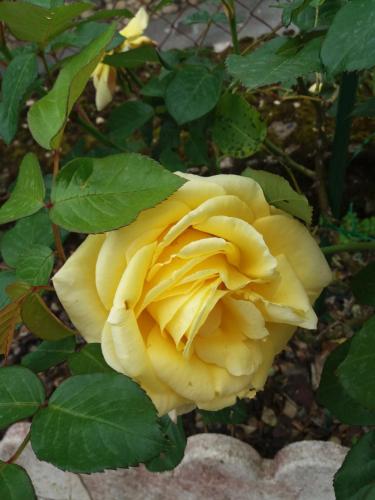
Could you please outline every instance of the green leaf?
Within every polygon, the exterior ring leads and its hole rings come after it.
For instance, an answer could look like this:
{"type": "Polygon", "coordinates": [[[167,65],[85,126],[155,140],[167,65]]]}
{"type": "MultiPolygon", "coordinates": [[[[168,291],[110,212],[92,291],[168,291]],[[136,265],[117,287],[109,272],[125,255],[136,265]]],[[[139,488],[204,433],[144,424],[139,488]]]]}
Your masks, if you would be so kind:
{"type": "Polygon", "coordinates": [[[41,382],[35,374],[26,368],[19,366],[9,366],[11,367],[0,368],[0,428],[4,428],[13,423],[31,416],[36,412],[45,399],[45,393],[44,388],[41,382]]]}
{"type": "Polygon", "coordinates": [[[44,206],[45,187],[40,167],[36,156],[32,153],[28,153],[24,157],[21,163],[17,180],[15,187],[11,194],[9,199],[4,203],[0,209],[0,225],[31,215],[44,206]]]}
{"type": "Polygon", "coordinates": [[[375,65],[375,0],[353,0],[344,5],[338,12],[333,21],[323,42],[321,54],[322,61],[332,75],[339,72],[360,70],[370,68],[375,65]]]}
{"type": "Polygon", "coordinates": [[[310,0],[294,0],[289,3],[283,5],[282,20],[284,26],[289,26],[296,16],[308,7],[310,0]]]}
{"type": "Polygon", "coordinates": [[[375,307],[375,261],[371,262],[354,276],[351,282],[351,288],[356,299],[360,304],[364,304],[369,305],[375,307]]]}
{"type": "Polygon", "coordinates": [[[246,422],[248,417],[248,413],[245,401],[241,400],[237,400],[235,404],[229,407],[217,411],[213,411],[199,410],[205,424],[209,425],[212,424],[240,424],[246,422]]]}
{"type": "Polygon", "coordinates": [[[136,154],[121,154],[100,158],[84,158],[73,160],[62,169],[58,176],[52,191],[52,198],[53,206],[50,212],[51,218],[56,224],[72,231],[87,233],[108,231],[128,224],[134,220],[141,211],[154,206],[168,197],[186,181],[165,170],[156,162],[147,157],[136,154]]]}
{"type": "Polygon", "coordinates": [[[307,198],[303,195],[296,192],[290,185],[286,179],[278,175],[261,170],[255,170],[248,168],[246,168],[242,175],[252,178],[260,185],[268,202],[272,205],[294,216],[299,218],[308,224],[311,224],[312,214],[312,208],[309,204],[307,198]]]}
{"type": "Polygon", "coordinates": [[[51,39],[71,26],[72,20],[83,12],[91,8],[91,4],[87,3],[79,2],[48,9],[30,3],[19,1],[16,2],[4,1],[0,3],[0,19],[6,23],[16,38],[21,40],[35,42],[43,46],[51,39]]]}
{"type": "Polygon", "coordinates": [[[37,244],[38,245],[33,245],[26,249],[24,253],[17,263],[16,272],[17,279],[21,280],[34,286],[45,285],[48,283],[53,268],[54,260],[54,254],[50,247],[37,244]]]}
{"type": "Polygon", "coordinates": [[[54,149],[59,147],[67,120],[74,104],[83,91],[93,71],[102,58],[106,47],[113,37],[115,30],[115,26],[110,26],[107,30],[76,55],[71,58],[65,65],[60,72],[51,91],[31,107],[28,113],[28,122],[30,130],[35,140],[43,147],[47,149],[54,149]]]}
{"type": "Polygon", "coordinates": [[[375,474],[375,431],[370,431],[362,437],[352,448],[347,455],[341,467],[334,477],[334,488],[337,500],[370,500],[375,498],[375,484],[374,480],[375,474]]]}
{"type": "Polygon", "coordinates": [[[33,215],[19,220],[14,227],[5,233],[1,241],[1,253],[6,264],[12,267],[16,267],[19,259],[24,255],[25,249],[35,244],[42,244],[48,246],[52,246],[54,242],[51,223],[48,214],[46,210],[41,210],[33,215]]]}
{"type": "Polygon", "coordinates": [[[161,417],[160,420],[160,424],[166,440],[165,446],[160,455],[154,458],[146,464],[147,469],[153,472],[161,472],[171,470],[175,468],[180,463],[183,458],[187,442],[181,418],[178,418],[177,424],[172,421],[168,415],[161,417]]]}
{"type": "Polygon", "coordinates": [[[332,22],[337,12],[346,2],[346,0],[329,0],[320,5],[318,12],[314,6],[309,6],[293,16],[293,23],[302,31],[309,31],[317,29],[328,29],[332,22]]]}
{"type": "Polygon", "coordinates": [[[27,3],[28,3],[49,9],[62,6],[64,4],[64,0],[23,0],[27,3]]]}
{"type": "Polygon", "coordinates": [[[219,99],[222,86],[223,72],[220,70],[211,71],[203,66],[186,66],[176,72],[167,88],[165,98],[167,110],[176,121],[180,125],[197,119],[211,111],[215,106],[219,99]]]}
{"type": "Polygon", "coordinates": [[[167,88],[169,84],[172,80],[174,76],[174,72],[168,72],[162,76],[153,77],[142,87],[141,92],[144,96],[151,97],[159,97],[164,98],[167,88]]]}
{"type": "Polygon", "coordinates": [[[21,467],[14,464],[10,464],[0,461],[0,498],[4,500],[36,500],[36,495],[31,481],[25,470],[21,467]]]}
{"type": "Polygon", "coordinates": [[[97,343],[91,343],[86,345],[79,351],[70,355],[68,361],[68,365],[72,375],[80,375],[94,373],[113,373],[113,369],[108,365],[104,359],[101,348],[101,344],[97,343]]]}
{"type": "Polygon", "coordinates": [[[117,68],[124,68],[131,69],[136,68],[150,62],[156,63],[160,64],[160,60],[157,52],[155,48],[149,45],[145,45],[124,52],[106,56],[103,62],[117,68]]]}
{"type": "Polygon", "coordinates": [[[32,293],[22,302],[21,311],[22,320],[30,331],[40,338],[52,341],[59,340],[68,336],[75,335],[75,331],[65,326],[48,308],[38,293],[32,293]]]}
{"type": "Polygon", "coordinates": [[[31,440],[33,449],[39,459],[47,461],[64,470],[83,473],[95,472],[110,468],[129,467],[149,460],[158,454],[163,446],[163,436],[158,425],[156,411],[150,400],[137,384],[121,374],[96,373],[71,377],[59,386],[50,399],[48,407],[41,409],[33,419],[31,430],[31,440]],[[69,435],[69,447],[65,440],[69,435]]]}
{"type": "Polygon", "coordinates": [[[320,59],[320,47],[322,42],[322,38],[315,38],[305,44],[302,49],[296,52],[290,51],[278,53],[288,40],[286,37],[278,37],[268,42],[265,42],[262,46],[247,56],[231,55],[227,58],[227,68],[229,73],[236,79],[241,81],[244,85],[250,89],[276,83],[280,83],[285,86],[289,86],[293,84],[298,77],[302,77],[314,72],[318,72],[322,70],[320,59]]]}
{"type": "Polygon", "coordinates": [[[112,141],[123,146],[126,138],[127,138],[134,132],[150,120],[154,114],[153,108],[147,104],[141,101],[128,101],[114,109],[109,116],[108,123],[109,136],[112,141]]]}
{"type": "Polygon", "coordinates": [[[21,362],[23,366],[37,373],[44,371],[53,366],[55,366],[67,360],[70,355],[74,353],[76,343],[74,337],[69,337],[56,341],[44,341],[38,346],[36,350],[23,357],[21,362]]]}
{"type": "Polygon", "coordinates": [[[118,17],[133,18],[134,14],[128,9],[124,8],[125,9],[108,9],[97,11],[93,14],[85,19],[79,22],[79,25],[89,22],[101,20],[105,20],[110,19],[114,17],[118,17]]]}
{"type": "Polygon", "coordinates": [[[0,104],[0,134],[6,143],[10,144],[17,132],[19,120],[19,116],[27,94],[37,77],[37,62],[35,53],[21,54],[12,59],[3,75],[2,90],[2,101],[0,104]]]}
{"type": "Polygon", "coordinates": [[[238,95],[234,94],[226,94],[219,102],[216,110],[213,128],[213,139],[220,149],[222,153],[237,158],[244,158],[250,156],[259,150],[267,134],[267,129],[265,124],[261,119],[259,114],[256,109],[249,104],[245,99],[238,95]]]}
{"type": "Polygon", "coordinates": [[[352,340],[349,352],[346,358],[339,367],[337,371],[341,383],[351,397],[365,407],[375,410],[375,393],[374,389],[375,377],[375,314],[364,324],[360,331],[356,333],[352,340]]]}
{"type": "Polygon", "coordinates": [[[0,274],[0,309],[1,309],[10,303],[10,299],[7,293],[6,294],[6,289],[8,285],[15,282],[16,280],[16,276],[14,272],[12,271],[1,271],[0,274]]]}
{"type": "Polygon", "coordinates": [[[329,356],[325,362],[317,395],[319,403],[324,406],[337,418],[343,423],[351,425],[370,425],[375,424],[375,412],[363,407],[349,395],[341,384],[337,374],[337,369],[345,359],[349,351],[351,341],[350,339],[336,348],[329,356]]]}

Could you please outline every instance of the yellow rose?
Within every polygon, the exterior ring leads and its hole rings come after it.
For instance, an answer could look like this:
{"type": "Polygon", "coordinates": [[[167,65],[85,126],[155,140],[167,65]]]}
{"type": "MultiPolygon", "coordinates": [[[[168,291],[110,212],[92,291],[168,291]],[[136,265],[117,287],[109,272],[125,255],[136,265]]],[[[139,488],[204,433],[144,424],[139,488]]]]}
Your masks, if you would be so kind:
{"type": "MultiPolygon", "coordinates": [[[[92,75],[93,79],[93,83],[96,91],[96,95],[95,100],[98,111],[100,111],[112,101],[116,86],[116,68],[100,62],[96,67],[92,75]]],[[[116,50],[116,52],[123,52],[132,48],[136,48],[144,44],[152,44],[153,42],[147,37],[142,35],[149,23],[149,16],[143,7],[138,10],[138,11],[134,17],[130,20],[126,27],[121,30],[120,34],[125,37],[124,41],[116,50]]],[[[114,51],[110,51],[108,54],[113,54],[114,51]]]]}
{"type": "Polygon", "coordinates": [[[53,278],[57,294],[76,327],[88,342],[101,342],[104,358],[112,368],[135,379],[149,395],[161,415],[173,409],[180,413],[197,407],[216,411],[234,403],[237,397],[251,396],[263,387],[275,355],[284,347],[298,326],[314,330],[318,321],[311,305],[331,278],[331,272],[317,244],[303,224],[269,205],[259,185],[251,179],[233,175],[219,175],[206,178],[180,173],[188,180],[175,194],[154,208],[144,211],[131,225],[104,234],[90,235],[53,278]]]}

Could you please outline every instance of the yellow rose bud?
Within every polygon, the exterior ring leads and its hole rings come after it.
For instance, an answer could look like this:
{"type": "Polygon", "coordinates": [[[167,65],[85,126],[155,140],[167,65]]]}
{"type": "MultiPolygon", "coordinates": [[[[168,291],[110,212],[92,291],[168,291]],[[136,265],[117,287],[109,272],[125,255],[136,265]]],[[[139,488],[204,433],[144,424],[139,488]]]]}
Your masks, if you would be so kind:
{"type": "MultiPolygon", "coordinates": [[[[112,101],[116,88],[117,73],[116,68],[100,62],[96,67],[92,74],[93,82],[96,92],[95,100],[98,111],[102,110],[112,101]]],[[[142,6],[136,14],[120,32],[125,38],[124,42],[114,51],[110,51],[107,55],[111,55],[115,52],[124,52],[145,44],[153,44],[153,41],[143,34],[147,27],[149,22],[149,16],[142,6]]]]}
{"type": "Polygon", "coordinates": [[[303,224],[269,205],[259,185],[253,179],[232,175],[220,175],[207,178],[180,173],[187,179],[186,183],[168,199],[154,208],[142,212],[133,224],[105,234],[90,235],[53,278],[57,294],[76,327],[88,342],[101,342],[104,358],[112,368],[131,377],[139,383],[151,398],[161,415],[173,410],[181,413],[197,406],[202,409],[217,410],[233,404],[237,397],[249,397],[263,387],[275,355],[283,349],[297,327],[315,329],[317,320],[311,305],[331,279],[331,272],[317,244],[303,224]]]}

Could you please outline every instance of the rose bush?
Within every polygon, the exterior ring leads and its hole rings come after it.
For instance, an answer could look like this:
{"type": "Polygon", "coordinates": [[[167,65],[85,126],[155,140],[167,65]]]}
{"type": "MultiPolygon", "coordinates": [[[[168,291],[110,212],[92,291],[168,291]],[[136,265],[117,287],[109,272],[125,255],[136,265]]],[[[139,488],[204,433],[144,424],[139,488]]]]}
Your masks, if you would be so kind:
{"type": "Polygon", "coordinates": [[[143,212],[128,226],[103,234],[90,235],[52,279],[58,295],[75,326],[88,342],[100,342],[105,359],[112,368],[136,380],[148,394],[161,415],[173,409],[181,413],[197,406],[204,409],[217,410],[234,403],[237,397],[249,397],[262,388],[275,355],[283,349],[297,327],[315,329],[317,320],[311,305],[331,279],[329,267],[317,244],[302,223],[268,204],[259,185],[251,179],[232,175],[219,175],[206,178],[181,173],[187,182],[169,198],[159,205],[143,212]]]}

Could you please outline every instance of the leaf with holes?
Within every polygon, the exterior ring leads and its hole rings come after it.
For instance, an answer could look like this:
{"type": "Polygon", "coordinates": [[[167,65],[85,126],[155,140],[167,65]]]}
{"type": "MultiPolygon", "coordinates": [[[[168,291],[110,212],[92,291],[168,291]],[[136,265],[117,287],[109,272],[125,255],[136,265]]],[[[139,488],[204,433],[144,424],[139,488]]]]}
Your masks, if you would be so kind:
{"type": "Polygon", "coordinates": [[[64,338],[58,341],[45,341],[40,344],[35,351],[31,352],[22,358],[22,365],[37,373],[44,371],[53,366],[55,366],[67,360],[70,355],[74,353],[76,343],[74,337],[70,336],[71,337],[64,338]]]}
{"type": "Polygon", "coordinates": [[[75,331],[65,326],[48,308],[38,293],[32,293],[22,301],[21,310],[21,316],[23,321],[30,331],[43,340],[55,341],[70,336],[75,335],[75,331]]]}
{"type": "Polygon", "coordinates": [[[212,71],[201,65],[188,65],[177,71],[168,85],[166,91],[165,100],[168,111],[177,122],[180,125],[197,119],[211,111],[215,106],[219,99],[222,86],[223,72],[218,69],[212,71]]]}
{"type": "Polygon", "coordinates": [[[61,171],[52,190],[52,198],[53,206],[50,212],[51,219],[58,225],[72,231],[90,233],[108,231],[131,223],[141,211],[154,206],[164,200],[184,184],[185,180],[165,170],[155,161],[147,157],[136,154],[121,154],[100,158],[79,158],[68,163],[61,171]]]}
{"type": "Polygon", "coordinates": [[[0,461],[0,498],[4,500],[36,500],[36,495],[31,480],[24,469],[18,465],[10,464],[0,461]]]}
{"type": "Polygon", "coordinates": [[[239,80],[247,87],[251,89],[260,87],[276,83],[280,83],[285,86],[293,85],[298,77],[302,77],[312,73],[322,71],[322,66],[320,60],[320,50],[322,42],[322,38],[315,38],[303,45],[301,49],[297,51],[284,51],[280,54],[280,49],[285,46],[289,39],[285,37],[277,37],[270,41],[266,42],[258,49],[246,56],[234,55],[230,55],[227,60],[227,67],[228,71],[235,79],[239,80]]]}
{"type": "Polygon", "coordinates": [[[59,147],[65,126],[73,106],[83,91],[96,66],[101,60],[104,54],[106,47],[111,40],[115,32],[115,26],[110,26],[107,30],[81,51],[70,59],[64,66],[60,72],[51,90],[31,107],[28,113],[28,123],[31,133],[36,141],[43,147],[47,149],[55,149],[59,147]]]}
{"type": "Polygon", "coordinates": [[[249,177],[256,181],[261,187],[268,202],[272,205],[302,220],[307,224],[311,224],[312,214],[312,208],[305,196],[296,192],[290,185],[286,179],[278,175],[264,171],[247,168],[242,175],[249,177]]]}
{"type": "Polygon", "coordinates": [[[47,461],[64,470],[75,472],[87,473],[116,468],[134,466],[147,461],[159,454],[163,447],[164,441],[158,422],[156,411],[150,400],[138,385],[122,374],[96,373],[92,374],[74,376],[63,382],[52,395],[47,408],[43,408],[34,416],[31,429],[31,440],[33,449],[39,459],[47,461]],[[69,446],[66,446],[66,437],[69,436],[69,446]]]}
{"type": "Polygon", "coordinates": [[[0,209],[0,224],[4,224],[33,214],[43,207],[44,203],[45,189],[44,182],[37,157],[32,153],[28,153],[24,157],[21,163],[15,187],[11,194],[9,199],[4,203],[0,209]]]}
{"type": "Polygon", "coordinates": [[[226,94],[220,101],[216,109],[213,130],[213,140],[220,149],[222,153],[237,158],[244,158],[253,154],[259,150],[266,136],[267,131],[265,123],[261,119],[259,113],[245,99],[238,95],[232,94],[226,94]]]}
{"type": "Polygon", "coordinates": [[[43,385],[35,374],[26,368],[19,366],[12,366],[0,368],[0,428],[4,428],[13,423],[31,416],[36,412],[45,399],[45,393],[43,385]]]}

